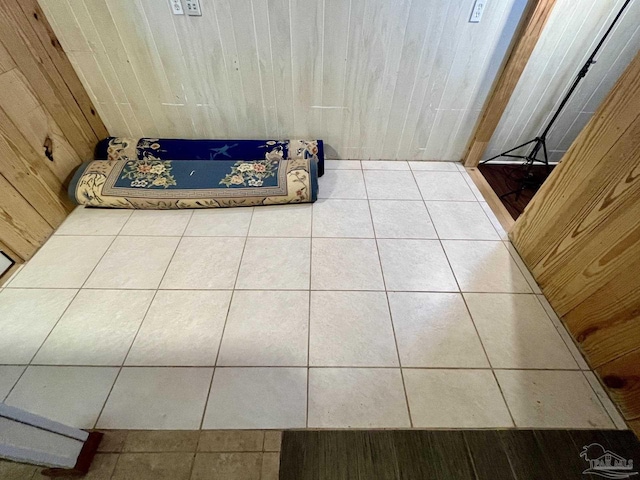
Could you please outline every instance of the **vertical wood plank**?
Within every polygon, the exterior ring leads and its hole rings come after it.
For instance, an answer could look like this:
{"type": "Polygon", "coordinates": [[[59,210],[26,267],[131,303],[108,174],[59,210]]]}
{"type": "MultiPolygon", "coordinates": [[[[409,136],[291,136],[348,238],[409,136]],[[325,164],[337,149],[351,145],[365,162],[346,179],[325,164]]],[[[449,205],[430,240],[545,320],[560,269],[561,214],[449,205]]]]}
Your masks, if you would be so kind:
{"type": "MultiPolygon", "coordinates": [[[[41,58],[49,57],[59,74],[60,80],[56,80],[59,76],[53,75],[54,81],[59,84],[63,92],[62,82],[66,85],[73,99],[82,113],[98,139],[106,137],[108,133],[90,100],[84,87],[80,81],[55,35],[42,10],[36,0],[20,0],[17,4],[21,9],[33,30],[36,37],[40,40],[43,50],[41,58]]],[[[15,17],[21,17],[17,11],[15,17]]],[[[70,109],[74,105],[69,101],[70,109]]],[[[34,38],[33,44],[38,45],[34,38]]],[[[27,30],[26,24],[23,30],[27,30]]]]}
{"type": "Polygon", "coordinates": [[[53,229],[24,198],[4,177],[0,175],[0,233],[1,241],[25,260],[31,257],[36,250],[52,233],[53,229]]]}
{"type": "Polygon", "coordinates": [[[640,96],[640,52],[633,60],[590,121],[515,224],[510,235],[511,239],[555,310],[563,317],[570,331],[582,345],[590,365],[595,366],[627,420],[640,417],[640,322],[640,281],[637,276],[640,265],[640,96]]]}

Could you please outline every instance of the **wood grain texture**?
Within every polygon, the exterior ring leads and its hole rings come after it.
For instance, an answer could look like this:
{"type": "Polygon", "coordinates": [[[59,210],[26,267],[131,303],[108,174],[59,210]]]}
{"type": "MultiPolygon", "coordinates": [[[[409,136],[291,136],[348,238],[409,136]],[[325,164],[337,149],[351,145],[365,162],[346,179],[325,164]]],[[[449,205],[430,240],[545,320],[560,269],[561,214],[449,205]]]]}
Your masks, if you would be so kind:
{"type": "Polygon", "coordinates": [[[25,199],[4,177],[0,175],[0,233],[2,242],[23,259],[29,259],[37,249],[52,233],[53,229],[25,199]]]}
{"type": "Polygon", "coordinates": [[[495,81],[492,91],[486,103],[477,127],[471,139],[463,163],[469,167],[476,167],[484,155],[484,147],[491,138],[507,106],[552,11],[556,0],[531,0],[516,36],[509,55],[499,76],[495,81]]]}
{"type": "Polygon", "coordinates": [[[476,168],[466,168],[466,170],[469,175],[500,223],[506,232],[508,232],[513,228],[515,221],[502,202],[480,171],[476,168]]]}
{"type": "Polygon", "coordinates": [[[239,2],[228,0],[201,0],[202,17],[173,16],[168,5],[159,5],[156,0],[38,0],[106,124],[115,135],[127,135],[139,128],[148,136],[247,138],[310,136],[325,139],[328,158],[399,158],[460,160],[469,135],[527,0],[498,0],[488,3],[481,24],[468,23],[471,4],[428,0],[255,0],[239,2]]]}
{"type": "Polygon", "coordinates": [[[89,97],[36,1],[0,0],[0,243],[18,262],[28,259],[66,217],[73,207],[66,194],[66,186],[71,174],[83,160],[91,158],[97,139],[108,133],[89,97]]]}
{"type": "Polygon", "coordinates": [[[595,367],[628,420],[640,417],[640,321],[640,192],[640,53],[635,57],[590,121],[517,221],[509,236],[551,304],[580,344],[591,366],[595,367]]]}
{"type": "Polygon", "coordinates": [[[603,382],[612,398],[620,408],[621,412],[626,419],[633,420],[640,418],[640,346],[634,350],[596,369],[596,373],[600,376],[603,382]]]}

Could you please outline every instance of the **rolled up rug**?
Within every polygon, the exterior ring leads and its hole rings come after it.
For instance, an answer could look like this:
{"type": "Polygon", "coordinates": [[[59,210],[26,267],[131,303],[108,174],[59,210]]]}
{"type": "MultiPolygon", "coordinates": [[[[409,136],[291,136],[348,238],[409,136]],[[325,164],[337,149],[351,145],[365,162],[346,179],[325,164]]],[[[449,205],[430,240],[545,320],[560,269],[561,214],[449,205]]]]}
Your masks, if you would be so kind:
{"type": "Polygon", "coordinates": [[[148,209],[214,208],[221,207],[265,205],[314,202],[318,196],[317,163],[310,159],[297,159],[223,160],[214,162],[207,160],[165,160],[148,157],[141,159],[99,160],[83,163],[74,174],[69,187],[69,197],[78,204],[97,207],[148,209]]]}
{"type": "Polygon", "coordinates": [[[318,164],[318,176],[322,176],[324,172],[324,152],[322,140],[234,140],[147,138],[108,137],[100,141],[96,147],[95,158],[105,160],[142,159],[148,156],[165,160],[235,160],[272,158],[297,159],[308,159],[315,160],[318,164]]]}

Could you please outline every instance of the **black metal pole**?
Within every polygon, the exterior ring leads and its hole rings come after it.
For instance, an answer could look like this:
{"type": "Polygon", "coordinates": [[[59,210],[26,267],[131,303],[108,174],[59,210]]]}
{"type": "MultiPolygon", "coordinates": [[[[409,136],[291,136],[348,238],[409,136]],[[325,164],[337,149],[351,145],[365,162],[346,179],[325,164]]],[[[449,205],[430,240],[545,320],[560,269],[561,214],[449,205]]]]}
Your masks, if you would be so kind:
{"type": "Polygon", "coordinates": [[[607,30],[604,34],[586,62],[580,70],[558,108],[544,130],[540,137],[545,140],[550,130],[581,81],[586,75],[592,64],[596,63],[595,58],[597,54],[627,7],[631,0],[626,0],[607,30]]]}
{"type": "MultiPolygon", "coordinates": [[[[546,153],[546,137],[581,81],[586,75],[592,64],[596,63],[594,59],[629,4],[632,0],[626,0],[618,12],[610,25],[587,60],[578,73],[554,114],[547,124],[542,133],[537,137],[527,142],[481,162],[483,164],[504,156],[520,158],[526,160],[525,164],[529,165],[536,161],[536,156],[542,147],[546,153]],[[534,142],[536,142],[528,155],[519,156],[511,155],[507,155],[515,150],[534,142]]],[[[545,159],[544,163],[548,166],[548,160],[545,154],[545,159]]]]}

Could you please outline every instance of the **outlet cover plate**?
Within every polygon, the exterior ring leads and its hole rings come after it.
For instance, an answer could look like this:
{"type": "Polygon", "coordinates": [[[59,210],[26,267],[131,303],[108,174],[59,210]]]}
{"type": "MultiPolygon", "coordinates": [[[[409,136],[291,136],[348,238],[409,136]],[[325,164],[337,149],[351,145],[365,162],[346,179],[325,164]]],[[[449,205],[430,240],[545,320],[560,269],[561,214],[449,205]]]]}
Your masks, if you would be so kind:
{"type": "Polygon", "coordinates": [[[185,0],[187,14],[191,16],[201,16],[202,14],[199,0],[185,0]]]}

